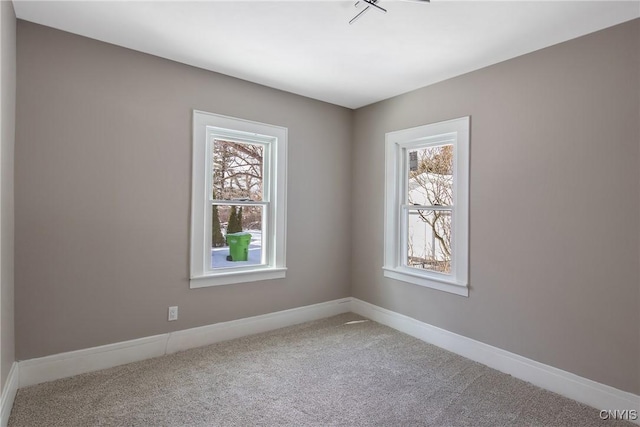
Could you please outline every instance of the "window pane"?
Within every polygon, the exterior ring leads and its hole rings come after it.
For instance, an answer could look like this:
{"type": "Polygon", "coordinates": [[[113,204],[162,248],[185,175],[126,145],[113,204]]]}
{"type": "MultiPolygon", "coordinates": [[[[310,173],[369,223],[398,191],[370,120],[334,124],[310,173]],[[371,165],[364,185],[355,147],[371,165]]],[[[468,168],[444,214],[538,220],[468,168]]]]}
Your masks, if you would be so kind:
{"type": "Polygon", "coordinates": [[[213,144],[212,167],[213,174],[212,199],[225,200],[244,200],[263,201],[263,164],[264,146],[259,144],[243,143],[215,139],[213,144]]]}
{"type": "Polygon", "coordinates": [[[211,268],[224,268],[264,264],[262,237],[264,233],[263,218],[264,206],[254,206],[212,205],[212,229],[211,268]],[[228,234],[240,233],[245,235],[227,237],[228,234]]]}
{"type": "Polygon", "coordinates": [[[443,146],[427,147],[407,150],[409,163],[408,172],[408,189],[407,200],[409,204],[453,206],[453,145],[441,145],[443,146]]]}
{"type": "Polygon", "coordinates": [[[407,266],[447,274],[451,274],[451,211],[447,210],[441,211],[410,209],[407,212],[407,266]]]}

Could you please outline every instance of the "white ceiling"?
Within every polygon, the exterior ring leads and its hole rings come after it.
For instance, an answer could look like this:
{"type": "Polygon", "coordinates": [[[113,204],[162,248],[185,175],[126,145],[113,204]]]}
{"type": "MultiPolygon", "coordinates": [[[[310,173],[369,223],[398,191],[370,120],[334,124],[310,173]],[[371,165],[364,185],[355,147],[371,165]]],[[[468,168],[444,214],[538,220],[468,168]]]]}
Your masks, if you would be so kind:
{"type": "Polygon", "coordinates": [[[40,1],[14,0],[16,14],[19,18],[298,94],[351,108],[356,108],[620,23],[640,16],[640,1],[502,1],[498,2],[434,0],[430,4],[393,0],[381,0],[377,3],[389,11],[385,14],[370,10],[351,26],[347,23],[359,10],[354,7],[355,1],[145,1],[141,2],[119,1],[40,1]]]}

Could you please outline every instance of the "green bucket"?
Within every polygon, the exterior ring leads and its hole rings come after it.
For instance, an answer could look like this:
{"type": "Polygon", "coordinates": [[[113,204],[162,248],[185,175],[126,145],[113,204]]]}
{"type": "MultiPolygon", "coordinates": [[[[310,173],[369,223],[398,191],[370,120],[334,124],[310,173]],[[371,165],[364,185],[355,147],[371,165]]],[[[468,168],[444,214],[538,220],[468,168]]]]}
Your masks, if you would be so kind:
{"type": "Polygon", "coordinates": [[[229,246],[229,250],[232,261],[248,261],[248,248],[252,237],[250,233],[246,232],[239,232],[237,233],[231,233],[226,235],[226,241],[229,246]]]}

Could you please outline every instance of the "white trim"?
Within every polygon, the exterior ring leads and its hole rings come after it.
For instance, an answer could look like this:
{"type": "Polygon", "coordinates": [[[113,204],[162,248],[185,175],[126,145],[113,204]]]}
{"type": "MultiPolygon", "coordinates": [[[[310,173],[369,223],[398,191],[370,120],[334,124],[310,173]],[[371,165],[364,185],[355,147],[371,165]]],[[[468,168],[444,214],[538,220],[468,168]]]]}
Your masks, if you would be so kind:
{"type": "Polygon", "coordinates": [[[457,334],[360,300],[350,297],[317,304],[144,338],[18,362],[13,365],[6,382],[2,396],[2,426],[6,425],[17,388],[107,368],[215,343],[349,312],[353,312],[412,336],[538,386],[599,409],[636,410],[640,413],[640,396],[617,389],[457,334]]]}
{"type": "Polygon", "coordinates": [[[117,366],[163,355],[166,346],[167,334],[153,336],[68,352],[28,360],[20,361],[20,387],[32,385],[117,366]]]}
{"type": "Polygon", "coordinates": [[[467,286],[447,280],[441,280],[434,277],[426,278],[419,274],[412,271],[404,271],[404,269],[400,267],[396,269],[389,269],[383,267],[384,276],[389,278],[435,289],[463,296],[468,297],[469,293],[469,289],[467,286]]]}
{"type": "Polygon", "coordinates": [[[0,401],[0,426],[5,427],[7,426],[11,411],[18,388],[19,382],[19,366],[17,362],[13,362],[6,380],[2,388],[2,395],[0,401]]]}
{"type": "Polygon", "coordinates": [[[267,331],[345,313],[350,311],[350,297],[322,303],[226,322],[107,345],[53,355],[19,362],[19,386],[23,387],[117,366],[222,341],[267,331]]]}
{"type": "Polygon", "coordinates": [[[225,322],[175,332],[170,334],[167,345],[167,354],[241,337],[268,331],[349,312],[351,299],[346,298],[337,300],[262,315],[225,322]]]}
{"type": "MultiPolygon", "coordinates": [[[[352,297],[351,311],[355,313],[452,352],[551,391],[598,409],[625,410],[636,410],[640,415],[640,396],[614,388],[507,351],[457,334],[380,307],[352,297]]],[[[640,424],[638,419],[635,423],[640,424]]]]}
{"type": "Polygon", "coordinates": [[[464,296],[468,296],[469,190],[470,117],[468,116],[441,122],[385,133],[385,176],[384,247],[384,260],[383,273],[385,277],[464,296]],[[451,143],[454,147],[453,204],[451,210],[453,216],[451,245],[453,250],[451,276],[425,270],[411,269],[406,266],[407,231],[405,222],[401,217],[400,212],[407,203],[406,197],[407,181],[407,164],[405,153],[406,149],[451,143]]]}
{"type": "MultiPolygon", "coordinates": [[[[190,288],[196,288],[282,278],[286,276],[286,212],[287,164],[287,148],[288,128],[200,111],[193,110],[192,172],[190,252],[190,288]],[[267,263],[257,272],[258,268],[247,270],[244,266],[236,269],[215,270],[210,267],[211,259],[211,215],[210,190],[211,138],[212,132],[221,135],[234,135],[238,138],[253,143],[259,143],[265,145],[264,169],[264,197],[260,204],[264,204],[263,215],[263,261],[267,263]]],[[[233,205],[233,201],[228,202],[233,205]]]]}
{"type": "Polygon", "coordinates": [[[215,274],[190,278],[190,289],[214,286],[250,282],[256,281],[278,279],[285,278],[287,269],[285,268],[262,268],[264,269],[259,269],[243,271],[238,271],[222,272],[215,274]]]}

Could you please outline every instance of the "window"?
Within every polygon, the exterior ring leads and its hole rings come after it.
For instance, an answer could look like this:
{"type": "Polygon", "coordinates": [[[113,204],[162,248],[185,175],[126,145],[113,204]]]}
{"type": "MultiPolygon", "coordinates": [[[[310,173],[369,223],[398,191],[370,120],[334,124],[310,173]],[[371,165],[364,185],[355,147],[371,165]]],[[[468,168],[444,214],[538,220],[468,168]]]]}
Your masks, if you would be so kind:
{"type": "Polygon", "coordinates": [[[469,117],[456,119],[394,132],[386,133],[385,237],[384,276],[391,278],[461,295],[468,296],[468,198],[469,176],[469,117]]]}
{"type": "Polygon", "coordinates": [[[191,288],[220,285],[285,277],[286,179],[287,128],[273,126],[194,110],[193,121],[193,158],[191,240],[191,288]]]}

